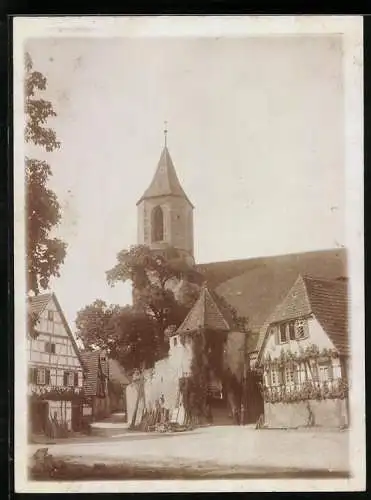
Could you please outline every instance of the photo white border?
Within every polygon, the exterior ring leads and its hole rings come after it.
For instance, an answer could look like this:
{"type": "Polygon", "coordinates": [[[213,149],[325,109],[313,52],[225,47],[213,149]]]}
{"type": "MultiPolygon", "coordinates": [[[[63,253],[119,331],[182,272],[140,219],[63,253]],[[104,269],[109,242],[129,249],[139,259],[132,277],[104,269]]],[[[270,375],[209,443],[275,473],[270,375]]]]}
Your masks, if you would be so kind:
{"type": "Polygon", "coordinates": [[[14,82],[13,88],[14,122],[14,304],[15,308],[14,343],[15,347],[14,400],[15,409],[14,422],[14,472],[16,492],[72,493],[89,492],[161,492],[250,491],[361,491],[365,489],[366,480],[365,463],[365,404],[364,293],[363,154],[363,18],[359,16],[196,16],[106,17],[95,16],[77,17],[20,17],[13,18],[13,60],[14,82]],[[27,430],[26,413],[27,365],[25,342],[26,336],[25,226],[24,203],[25,199],[24,178],[24,91],[23,86],[24,64],[24,42],[30,38],[69,37],[230,37],[289,35],[325,35],[341,34],[343,39],[343,57],[345,109],[346,227],[351,304],[350,317],[350,331],[358,333],[351,335],[351,379],[357,383],[351,387],[350,402],[352,427],[349,431],[350,445],[350,461],[353,477],[349,479],[311,480],[298,479],[201,480],[170,480],[75,482],[39,482],[29,481],[27,475],[27,430]]]}

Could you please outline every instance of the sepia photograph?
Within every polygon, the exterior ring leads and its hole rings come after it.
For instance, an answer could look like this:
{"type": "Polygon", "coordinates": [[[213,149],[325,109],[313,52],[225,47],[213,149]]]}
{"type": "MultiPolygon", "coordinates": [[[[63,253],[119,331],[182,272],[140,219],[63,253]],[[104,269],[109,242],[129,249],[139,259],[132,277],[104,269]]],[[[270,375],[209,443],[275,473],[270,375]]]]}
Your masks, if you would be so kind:
{"type": "Polygon", "coordinates": [[[363,235],[363,106],[362,17],[156,17],[151,18],[97,17],[14,18],[14,93],[15,459],[16,491],[62,492],[103,491],[242,491],[361,490],[365,487],[363,235]]]}

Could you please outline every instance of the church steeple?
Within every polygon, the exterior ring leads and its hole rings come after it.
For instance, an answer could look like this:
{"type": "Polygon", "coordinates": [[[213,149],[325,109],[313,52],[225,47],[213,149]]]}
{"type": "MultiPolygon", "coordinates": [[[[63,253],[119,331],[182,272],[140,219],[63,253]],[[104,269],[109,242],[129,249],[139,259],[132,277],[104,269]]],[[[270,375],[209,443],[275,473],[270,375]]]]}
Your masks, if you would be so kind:
{"type": "Polygon", "coordinates": [[[165,144],[163,149],[153,178],[149,186],[137,203],[137,205],[144,199],[154,198],[164,196],[168,196],[181,197],[187,200],[193,208],[193,206],[183,189],[179,181],[173,162],[166,144],[166,138],[165,140],[165,144]]]}
{"type": "Polygon", "coordinates": [[[149,186],[137,203],[138,209],[138,243],[147,245],[156,250],[163,249],[168,246],[176,248],[179,252],[180,256],[193,263],[193,206],[183,189],[180,183],[171,157],[167,145],[167,128],[165,124],[164,135],[164,146],[153,178],[149,186]]]}

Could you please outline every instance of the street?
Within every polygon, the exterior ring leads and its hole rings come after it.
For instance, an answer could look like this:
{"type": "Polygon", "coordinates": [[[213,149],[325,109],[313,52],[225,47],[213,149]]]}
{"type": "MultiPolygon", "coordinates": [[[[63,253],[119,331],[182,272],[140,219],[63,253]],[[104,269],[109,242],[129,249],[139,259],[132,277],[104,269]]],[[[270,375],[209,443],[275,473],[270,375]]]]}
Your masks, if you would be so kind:
{"type": "MultiPolygon", "coordinates": [[[[168,473],[170,477],[232,477],[346,477],[348,473],[348,433],[339,431],[287,430],[256,430],[252,427],[224,426],[200,428],[190,432],[165,434],[153,433],[128,433],[108,438],[87,438],[64,443],[46,445],[53,456],[76,464],[107,467],[128,466],[132,472],[136,468],[149,471],[165,479],[168,473]]],[[[29,453],[32,454],[43,445],[29,445],[29,453]]]]}

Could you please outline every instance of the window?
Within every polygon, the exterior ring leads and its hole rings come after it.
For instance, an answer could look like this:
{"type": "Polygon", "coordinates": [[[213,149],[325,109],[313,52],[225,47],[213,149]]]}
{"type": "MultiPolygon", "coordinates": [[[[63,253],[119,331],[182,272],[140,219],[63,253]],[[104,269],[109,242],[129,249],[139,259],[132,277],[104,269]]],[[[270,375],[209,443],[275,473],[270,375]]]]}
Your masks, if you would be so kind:
{"type": "Polygon", "coordinates": [[[296,338],[295,325],[292,321],[288,326],[289,326],[289,336],[290,340],[295,340],[296,338]]]}
{"type": "Polygon", "coordinates": [[[295,370],[293,366],[286,366],[285,369],[285,381],[286,385],[291,385],[295,383],[295,370]]]}
{"type": "Polygon", "coordinates": [[[175,335],[173,342],[174,347],[177,346],[177,338],[175,335]]]}
{"type": "Polygon", "coordinates": [[[286,324],[280,324],[279,326],[280,338],[280,342],[283,343],[287,342],[287,335],[286,324]]]}
{"type": "Polygon", "coordinates": [[[54,315],[53,311],[50,311],[49,309],[48,314],[48,321],[53,321],[54,319],[54,315]]]}
{"type": "Polygon", "coordinates": [[[163,241],[164,237],[164,222],[163,211],[161,207],[157,206],[153,209],[152,214],[152,242],[154,242],[163,241]]]}
{"type": "Polygon", "coordinates": [[[319,367],[319,376],[320,382],[327,382],[332,379],[333,374],[332,373],[332,365],[330,361],[322,363],[319,363],[318,369],[319,367]]]}
{"type": "Polygon", "coordinates": [[[78,372],[75,372],[74,375],[74,386],[77,387],[79,385],[78,381],[79,377],[78,376],[78,372]]]}
{"type": "Polygon", "coordinates": [[[307,325],[305,320],[303,319],[299,319],[296,323],[296,338],[298,339],[302,339],[306,337],[306,327],[307,325]]]}
{"type": "Polygon", "coordinates": [[[72,372],[64,372],[64,377],[63,384],[64,386],[73,387],[74,385],[75,380],[74,377],[74,373],[72,372]]]}
{"type": "Polygon", "coordinates": [[[46,342],[45,345],[45,352],[52,353],[50,354],[55,354],[56,350],[56,346],[55,343],[46,342]]]}
{"type": "Polygon", "coordinates": [[[271,373],[271,385],[274,386],[278,385],[278,372],[276,370],[272,370],[271,373]]]}
{"type": "Polygon", "coordinates": [[[50,370],[42,368],[36,370],[36,384],[39,385],[46,385],[50,384],[50,370]]]}

